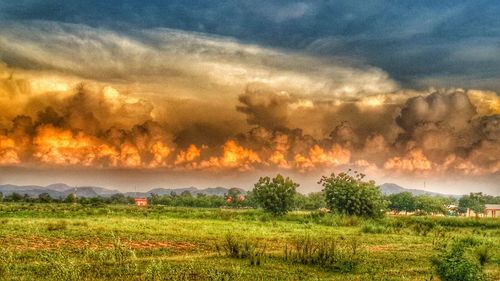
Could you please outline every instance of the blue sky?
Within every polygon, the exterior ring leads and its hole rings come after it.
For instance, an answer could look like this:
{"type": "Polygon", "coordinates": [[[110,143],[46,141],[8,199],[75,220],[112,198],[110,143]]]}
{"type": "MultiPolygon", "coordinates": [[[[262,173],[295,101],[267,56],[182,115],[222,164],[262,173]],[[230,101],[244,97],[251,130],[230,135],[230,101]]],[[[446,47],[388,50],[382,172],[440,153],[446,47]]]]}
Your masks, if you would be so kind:
{"type": "Polygon", "coordinates": [[[415,88],[432,86],[478,88],[498,91],[500,87],[500,35],[500,2],[496,1],[257,1],[104,1],[97,0],[78,1],[3,1],[0,5],[0,19],[11,22],[39,20],[82,24],[94,27],[102,27],[126,33],[133,29],[143,29],[163,27],[231,37],[244,42],[269,47],[293,50],[323,57],[335,57],[378,67],[389,73],[391,77],[406,86],[415,88]]]}

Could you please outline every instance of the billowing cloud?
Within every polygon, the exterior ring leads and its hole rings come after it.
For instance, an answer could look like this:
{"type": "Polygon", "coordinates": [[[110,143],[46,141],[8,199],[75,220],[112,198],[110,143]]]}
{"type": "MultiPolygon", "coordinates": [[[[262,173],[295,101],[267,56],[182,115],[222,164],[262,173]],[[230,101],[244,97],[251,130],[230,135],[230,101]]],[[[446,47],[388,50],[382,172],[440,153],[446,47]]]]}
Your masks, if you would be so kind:
{"type": "Polygon", "coordinates": [[[431,89],[423,91],[400,88],[384,71],[370,66],[356,65],[242,43],[231,39],[167,29],[136,30],[133,35],[79,25],[40,22],[0,27],[0,50],[5,64],[0,65],[0,167],[43,167],[61,169],[72,168],[134,170],[197,173],[201,172],[241,174],[258,171],[282,171],[304,175],[349,168],[372,172],[382,176],[420,176],[429,177],[447,175],[494,177],[500,173],[499,95],[491,91],[451,89],[431,89]]]}

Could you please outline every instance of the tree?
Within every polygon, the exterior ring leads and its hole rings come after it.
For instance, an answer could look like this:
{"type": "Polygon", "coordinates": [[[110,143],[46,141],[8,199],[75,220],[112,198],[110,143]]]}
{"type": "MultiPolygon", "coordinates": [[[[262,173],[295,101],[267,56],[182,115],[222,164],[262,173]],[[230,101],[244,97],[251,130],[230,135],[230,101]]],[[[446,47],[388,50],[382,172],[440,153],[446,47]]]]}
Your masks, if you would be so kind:
{"type": "Polygon", "coordinates": [[[71,193],[69,194],[68,194],[64,201],[64,202],[69,203],[77,203],[77,198],[76,194],[72,193],[71,193]]]}
{"type": "Polygon", "coordinates": [[[305,195],[298,193],[296,194],[295,203],[295,208],[297,209],[308,210],[315,210],[326,207],[325,197],[323,192],[313,192],[306,195],[305,195]]]}
{"type": "Polygon", "coordinates": [[[471,209],[478,217],[479,213],[484,213],[485,205],[486,201],[484,195],[480,192],[478,193],[470,193],[469,195],[465,195],[459,199],[459,204],[458,208],[460,213],[466,213],[467,209],[471,209]]]}
{"type": "Polygon", "coordinates": [[[240,189],[236,188],[233,187],[228,190],[227,194],[224,195],[225,200],[226,204],[233,206],[239,206],[242,200],[242,198],[244,198],[240,189]]]}
{"type": "Polygon", "coordinates": [[[2,202],[4,197],[2,192],[0,192],[0,202],[2,202]]]}
{"type": "Polygon", "coordinates": [[[18,202],[23,200],[23,196],[20,194],[15,192],[13,193],[9,196],[7,198],[11,199],[9,200],[13,202],[18,202]]]}
{"type": "Polygon", "coordinates": [[[187,190],[183,191],[182,191],[180,195],[182,197],[187,197],[191,198],[192,196],[191,192],[187,190]]]}
{"type": "Polygon", "coordinates": [[[367,217],[382,217],[386,208],[386,203],[382,198],[379,188],[376,186],[374,181],[363,181],[365,174],[355,172],[354,175],[350,175],[349,172],[336,175],[333,172],[329,177],[323,176],[319,182],[319,183],[323,185],[327,205],[332,212],[348,215],[353,215],[367,217]]]}
{"type": "Polygon", "coordinates": [[[407,212],[411,212],[415,211],[416,208],[415,203],[415,199],[412,193],[408,192],[403,192],[401,193],[393,194],[388,197],[390,203],[389,204],[389,208],[393,210],[395,210],[399,212],[403,211],[407,213],[407,212]]]}
{"type": "Polygon", "coordinates": [[[48,203],[52,202],[52,199],[49,193],[44,192],[44,193],[39,194],[38,199],[39,202],[44,203],[48,203]]]}
{"type": "Polygon", "coordinates": [[[128,200],[124,194],[120,193],[116,193],[111,196],[109,201],[110,201],[111,204],[127,204],[128,202],[128,200]]]}
{"type": "Polygon", "coordinates": [[[424,194],[415,197],[415,206],[418,211],[423,214],[438,213],[446,214],[447,212],[446,204],[449,200],[446,198],[424,194]]]}
{"type": "Polygon", "coordinates": [[[293,206],[296,193],[296,189],[299,185],[289,178],[285,178],[279,174],[277,176],[271,179],[270,177],[261,177],[255,185],[253,190],[252,195],[261,207],[266,211],[276,215],[282,215],[287,213],[293,206]]]}

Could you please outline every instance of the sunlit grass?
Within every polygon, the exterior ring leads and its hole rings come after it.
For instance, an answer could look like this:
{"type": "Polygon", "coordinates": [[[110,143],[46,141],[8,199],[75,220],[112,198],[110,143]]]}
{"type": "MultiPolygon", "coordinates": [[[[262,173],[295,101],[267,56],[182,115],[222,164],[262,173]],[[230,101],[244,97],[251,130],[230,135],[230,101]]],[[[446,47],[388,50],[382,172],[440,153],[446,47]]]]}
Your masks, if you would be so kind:
{"type": "MultiPolygon", "coordinates": [[[[296,280],[429,280],[432,274],[430,259],[437,244],[458,237],[474,236],[495,245],[500,245],[500,221],[492,219],[478,220],[463,218],[434,218],[416,217],[388,218],[373,221],[307,212],[294,212],[276,220],[259,210],[229,210],[156,207],[150,208],[138,208],[134,206],[108,206],[94,207],[58,204],[2,204],[0,208],[0,273],[3,279],[28,280],[296,280]],[[363,258],[352,272],[341,273],[310,264],[304,264],[288,261],[283,258],[285,247],[305,236],[318,242],[335,239],[349,241],[355,238],[364,250],[363,258]],[[229,232],[233,237],[259,245],[265,245],[265,257],[259,266],[252,265],[248,259],[237,259],[217,254],[216,245],[222,243],[229,232]],[[430,225],[424,234],[417,226],[422,224],[430,225]]],[[[498,248],[493,250],[491,261],[486,267],[486,271],[493,280],[500,278],[500,257],[498,248]]]]}

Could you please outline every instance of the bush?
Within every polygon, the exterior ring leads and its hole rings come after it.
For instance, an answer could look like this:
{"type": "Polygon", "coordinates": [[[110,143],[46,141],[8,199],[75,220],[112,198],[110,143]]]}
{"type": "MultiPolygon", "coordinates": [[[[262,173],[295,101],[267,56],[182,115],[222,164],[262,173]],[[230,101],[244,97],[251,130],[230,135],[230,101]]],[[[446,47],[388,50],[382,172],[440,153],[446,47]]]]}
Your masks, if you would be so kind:
{"type": "Polygon", "coordinates": [[[484,254],[484,249],[478,250],[481,243],[475,239],[467,238],[462,238],[464,239],[455,240],[441,248],[439,253],[431,259],[435,271],[442,281],[479,281],[486,280],[485,274],[483,272],[483,265],[488,261],[488,254],[484,254]]]}
{"type": "Polygon", "coordinates": [[[253,242],[246,240],[241,240],[230,234],[227,234],[222,244],[223,245],[216,244],[216,250],[220,256],[222,251],[227,256],[233,258],[248,259],[251,265],[261,265],[264,261],[266,246],[264,245],[259,245],[259,243],[254,241],[253,242]]]}
{"type": "Polygon", "coordinates": [[[419,222],[414,224],[413,227],[414,232],[418,235],[427,236],[427,235],[436,225],[434,221],[430,220],[423,220],[419,222]]]}
{"type": "Polygon", "coordinates": [[[296,194],[296,189],[299,185],[287,177],[287,179],[278,174],[275,178],[261,177],[255,186],[252,192],[252,195],[264,210],[275,215],[285,215],[294,205],[294,201],[296,194]]]}
{"type": "Polygon", "coordinates": [[[344,240],[336,240],[320,241],[312,239],[309,235],[301,238],[296,239],[290,246],[287,244],[284,251],[284,259],[289,262],[322,267],[328,270],[340,272],[350,272],[354,271],[361,261],[360,248],[357,240],[352,240],[348,242],[344,240]]]}
{"type": "Polygon", "coordinates": [[[322,177],[319,183],[323,185],[327,204],[330,209],[333,212],[351,216],[353,215],[358,216],[374,218],[383,216],[386,208],[386,203],[382,198],[380,191],[373,181],[363,181],[364,175],[360,173],[354,172],[354,177],[347,173],[341,173],[337,175],[332,173],[329,177],[322,177]]]}
{"type": "Polygon", "coordinates": [[[385,226],[371,222],[366,222],[361,228],[361,232],[366,233],[378,234],[387,232],[387,228],[385,226]]]}

